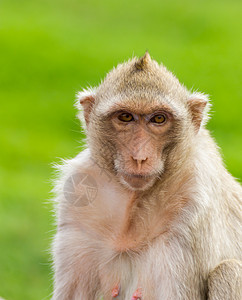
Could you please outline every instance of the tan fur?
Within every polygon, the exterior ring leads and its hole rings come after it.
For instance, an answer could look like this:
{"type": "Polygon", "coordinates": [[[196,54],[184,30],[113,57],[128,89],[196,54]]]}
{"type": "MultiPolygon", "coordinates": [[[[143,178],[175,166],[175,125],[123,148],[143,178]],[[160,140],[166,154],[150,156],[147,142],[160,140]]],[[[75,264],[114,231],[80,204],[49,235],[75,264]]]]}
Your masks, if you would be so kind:
{"type": "Polygon", "coordinates": [[[142,289],[143,299],[148,300],[170,299],[191,300],[209,299],[216,300],[239,299],[241,286],[238,282],[230,283],[228,277],[239,278],[241,271],[240,265],[241,253],[241,187],[225,169],[216,145],[204,126],[208,118],[209,102],[205,95],[188,91],[164,66],[159,66],[147,53],[140,59],[135,58],[111,71],[99,87],[79,92],[77,107],[81,110],[80,119],[85,121],[87,137],[87,148],[75,158],[64,162],[60,167],[60,175],[55,185],[58,229],[53,245],[55,284],[53,299],[97,300],[101,297],[105,300],[112,299],[111,292],[115,286],[120,285],[120,295],[115,299],[130,300],[137,287],[142,289]],[[165,116],[164,124],[158,125],[152,121],[155,114],[165,116]],[[126,123],[120,120],[120,115],[125,112],[132,115],[132,121],[126,123]],[[226,298],[232,289],[235,298],[226,298]]]}
{"type": "Polygon", "coordinates": [[[222,262],[209,274],[208,285],[209,290],[208,297],[209,300],[217,300],[221,299],[232,300],[242,300],[242,263],[236,260],[226,260],[222,262]]]}

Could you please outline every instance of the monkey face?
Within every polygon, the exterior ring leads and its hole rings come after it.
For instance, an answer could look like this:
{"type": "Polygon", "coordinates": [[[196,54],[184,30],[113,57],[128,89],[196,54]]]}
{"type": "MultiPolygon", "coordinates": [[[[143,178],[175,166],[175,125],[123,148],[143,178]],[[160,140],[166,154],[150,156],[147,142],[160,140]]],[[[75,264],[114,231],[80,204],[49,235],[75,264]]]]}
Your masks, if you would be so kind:
{"type": "Polygon", "coordinates": [[[180,105],[176,106],[169,102],[164,98],[153,99],[153,101],[144,97],[139,97],[135,94],[135,98],[130,97],[122,98],[120,102],[116,101],[113,106],[107,107],[102,111],[98,105],[94,108],[90,115],[90,122],[88,128],[88,134],[89,146],[95,161],[101,166],[115,174],[118,181],[125,185],[128,189],[144,191],[151,187],[157,180],[162,180],[168,169],[174,169],[184,153],[184,147],[177,147],[184,141],[188,142],[189,137],[186,137],[186,127],[189,126],[188,119],[188,113],[185,108],[180,105]],[[183,141],[180,140],[182,135],[183,141]],[[176,151],[176,156],[173,152],[176,151]]]}
{"type": "Polygon", "coordinates": [[[171,133],[174,122],[174,118],[171,112],[161,107],[141,111],[123,110],[119,110],[112,113],[109,119],[110,125],[108,126],[113,134],[109,139],[112,140],[115,150],[114,163],[114,167],[119,180],[129,188],[133,190],[144,190],[151,186],[157,178],[161,177],[165,168],[166,152],[162,151],[172,142],[170,133],[171,133]]]}

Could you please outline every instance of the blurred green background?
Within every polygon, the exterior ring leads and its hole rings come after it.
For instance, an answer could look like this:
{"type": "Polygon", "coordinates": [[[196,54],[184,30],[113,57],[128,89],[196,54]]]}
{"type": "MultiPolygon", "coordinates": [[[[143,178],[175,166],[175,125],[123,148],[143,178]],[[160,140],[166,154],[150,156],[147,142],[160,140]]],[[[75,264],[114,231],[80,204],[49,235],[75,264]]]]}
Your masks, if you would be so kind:
{"type": "Polygon", "coordinates": [[[242,2],[233,0],[173,1],[150,0],[146,1],[117,1],[37,0],[0,0],[0,144],[0,295],[8,300],[49,299],[52,288],[52,279],[49,249],[54,229],[54,223],[50,198],[52,172],[51,163],[63,158],[73,157],[79,152],[82,137],[73,104],[76,92],[87,85],[96,85],[113,66],[135,55],[140,56],[148,49],[152,57],[166,65],[189,88],[197,89],[211,95],[213,117],[208,126],[222,149],[224,159],[229,170],[235,177],[242,178],[241,99],[241,48],[242,2]]]}

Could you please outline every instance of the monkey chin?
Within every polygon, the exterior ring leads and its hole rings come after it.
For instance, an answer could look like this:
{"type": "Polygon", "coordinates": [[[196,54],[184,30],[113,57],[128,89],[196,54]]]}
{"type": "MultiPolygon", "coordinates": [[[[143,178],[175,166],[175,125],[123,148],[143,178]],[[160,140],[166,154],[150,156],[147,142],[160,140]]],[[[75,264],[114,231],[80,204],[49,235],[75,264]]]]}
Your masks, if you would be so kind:
{"type": "Polygon", "coordinates": [[[126,174],[121,174],[120,179],[120,181],[124,186],[133,191],[142,191],[146,190],[152,186],[154,184],[156,177],[151,175],[151,176],[134,175],[126,174]]]}

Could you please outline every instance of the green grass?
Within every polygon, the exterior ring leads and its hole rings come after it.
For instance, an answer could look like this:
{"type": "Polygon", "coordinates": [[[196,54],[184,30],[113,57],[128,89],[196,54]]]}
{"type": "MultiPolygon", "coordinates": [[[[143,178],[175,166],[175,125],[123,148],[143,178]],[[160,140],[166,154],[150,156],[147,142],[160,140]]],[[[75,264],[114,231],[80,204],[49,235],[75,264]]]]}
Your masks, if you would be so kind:
{"type": "Polygon", "coordinates": [[[10,0],[1,0],[0,5],[0,102],[0,230],[0,296],[13,300],[49,299],[52,290],[50,256],[48,252],[54,228],[51,207],[47,200],[51,197],[51,188],[50,179],[52,175],[51,163],[58,161],[60,157],[72,157],[78,153],[82,136],[73,106],[74,95],[81,87],[98,84],[107,71],[119,62],[125,60],[133,55],[142,55],[147,48],[156,61],[161,61],[170,69],[190,88],[197,89],[211,95],[213,106],[213,118],[208,125],[221,148],[227,167],[235,177],[242,178],[241,133],[241,64],[241,37],[242,9],[240,1],[207,0],[201,1],[184,0],[164,1],[157,0],[143,1],[100,1],[54,0],[50,1],[10,0]]]}

